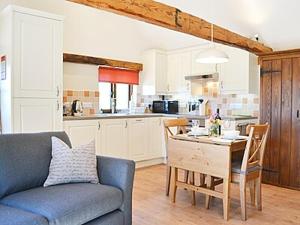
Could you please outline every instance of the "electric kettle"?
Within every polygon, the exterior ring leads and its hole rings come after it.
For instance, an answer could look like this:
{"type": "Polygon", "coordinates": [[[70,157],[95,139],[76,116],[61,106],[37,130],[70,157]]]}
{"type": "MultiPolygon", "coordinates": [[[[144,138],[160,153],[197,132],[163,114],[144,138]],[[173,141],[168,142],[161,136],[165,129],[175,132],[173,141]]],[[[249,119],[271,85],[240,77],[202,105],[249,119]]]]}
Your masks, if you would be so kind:
{"type": "Polygon", "coordinates": [[[83,105],[81,101],[79,100],[74,100],[72,104],[72,115],[75,116],[82,116],[83,110],[83,105]]]}

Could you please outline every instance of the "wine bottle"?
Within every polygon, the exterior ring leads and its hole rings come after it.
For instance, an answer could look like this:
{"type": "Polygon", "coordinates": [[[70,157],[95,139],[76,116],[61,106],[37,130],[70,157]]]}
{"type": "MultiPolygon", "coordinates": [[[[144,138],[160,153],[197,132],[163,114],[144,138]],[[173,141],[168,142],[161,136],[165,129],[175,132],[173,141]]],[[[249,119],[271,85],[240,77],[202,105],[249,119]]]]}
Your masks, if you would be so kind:
{"type": "MultiPolygon", "coordinates": [[[[221,121],[222,120],[220,116],[220,111],[218,107],[216,111],[216,115],[215,119],[218,120],[219,120],[220,123],[221,121]]],[[[221,135],[221,124],[219,124],[218,133],[218,135],[221,135]]]]}

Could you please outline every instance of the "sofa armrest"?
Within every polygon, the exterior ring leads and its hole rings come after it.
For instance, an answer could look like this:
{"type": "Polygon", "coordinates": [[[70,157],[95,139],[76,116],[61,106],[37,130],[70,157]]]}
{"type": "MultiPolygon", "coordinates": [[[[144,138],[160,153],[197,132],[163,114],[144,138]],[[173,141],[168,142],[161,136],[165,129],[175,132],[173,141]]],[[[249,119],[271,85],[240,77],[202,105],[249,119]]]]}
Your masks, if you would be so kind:
{"type": "Polygon", "coordinates": [[[133,185],[135,170],[135,162],[133,161],[121,159],[111,158],[107,157],[97,156],[97,162],[99,179],[101,184],[113,186],[119,188],[123,193],[124,202],[120,209],[124,212],[125,218],[125,225],[132,225],[132,197],[133,185]]]}

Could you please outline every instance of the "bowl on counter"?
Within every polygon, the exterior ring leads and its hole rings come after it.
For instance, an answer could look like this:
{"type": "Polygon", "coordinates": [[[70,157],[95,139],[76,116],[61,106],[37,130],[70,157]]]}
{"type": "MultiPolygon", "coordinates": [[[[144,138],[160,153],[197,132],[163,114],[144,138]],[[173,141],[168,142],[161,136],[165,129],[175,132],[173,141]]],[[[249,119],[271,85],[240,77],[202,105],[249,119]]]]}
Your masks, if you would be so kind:
{"type": "Polygon", "coordinates": [[[230,139],[234,140],[232,139],[237,139],[239,137],[240,133],[240,131],[236,130],[223,130],[223,138],[226,139],[230,139]]]}

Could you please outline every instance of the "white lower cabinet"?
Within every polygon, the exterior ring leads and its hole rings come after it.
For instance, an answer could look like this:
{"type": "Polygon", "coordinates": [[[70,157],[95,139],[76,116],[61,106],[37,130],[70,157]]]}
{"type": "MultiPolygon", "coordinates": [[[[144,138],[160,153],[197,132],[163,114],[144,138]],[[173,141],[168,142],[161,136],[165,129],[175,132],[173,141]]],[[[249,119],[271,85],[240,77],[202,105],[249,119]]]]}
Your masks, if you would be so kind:
{"type": "Polygon", "coordinates": [[[148,120],[147,118],[148,126],[148,131],[147,129],[148,135],[147,133],[148,141],[148,156],[154,158],[156,158],[165,157],[166,153],[165,152],[165,148],[163,124],[163,119],[161,118],[149,118],[148,120]]]}
{"type": "Polygon", "coordinates": [[[140,160],[145,160],[147,157],[148,147],[150,143],[148,145],[148,132],[147,128],[146,119],[128,119],[128,140],[129,158],[137,161],[140,160]]]}
{"type": "Polygon", "coordinates": [[[128,124],[127,120],[121,119],[106,119],[104,120],[100,120],[100,139],[101,145],[100,154],[105,156],[121,158],[129,158],[128,155],[128,147],[127,140],[128,134],[127,130],[128,128],[128,124]]]}
{"type": "Polygon", "coordinates": [[[80,120],[64,121],[64,129],[69,136],[73,147],[76,146],[88,143],[92,140],[95,140],[96,144],[96,153],[100,155],[112,157],[129,159],[137,161],[145,161],[165,157],[164,137],[162,119],[162,118],[154,117],[156,118],[135,118],[113,119],[85,120],[80,120]]]}
{"type": "Polygon", "coordinates": [[[14,117],[13,126],[13,133],[30,133],[37,132],[58,131],[62,131],[62,107],[59,103],[59,100],[53,99],[47,99],[15,98],[13,101],[13,113],[14,117]]]}
{"type": "Polygon", "coordinates": [[[97,120],[79,120],[77,121],[65,121],[64,124],[64,129],[65,131],[68,135],[70,139],[72,146],[75,147],[82,145],[87,144],[94,140],[95,140],[96,153],[99,154],[100,152],[100,142],[99,138],[100,136],[99,134],[100,130],[99,121],[97,120]]]}

